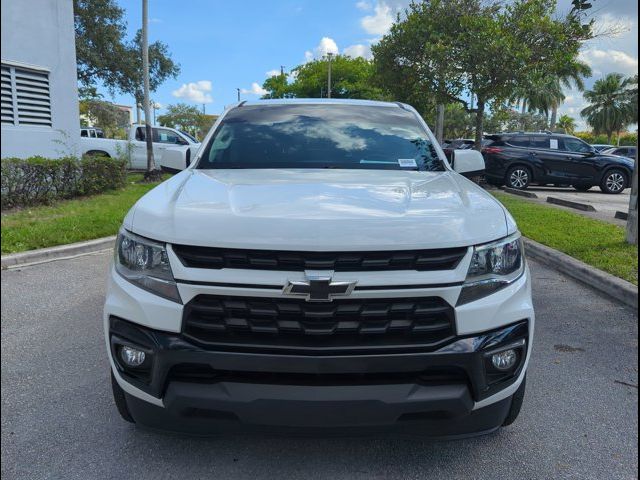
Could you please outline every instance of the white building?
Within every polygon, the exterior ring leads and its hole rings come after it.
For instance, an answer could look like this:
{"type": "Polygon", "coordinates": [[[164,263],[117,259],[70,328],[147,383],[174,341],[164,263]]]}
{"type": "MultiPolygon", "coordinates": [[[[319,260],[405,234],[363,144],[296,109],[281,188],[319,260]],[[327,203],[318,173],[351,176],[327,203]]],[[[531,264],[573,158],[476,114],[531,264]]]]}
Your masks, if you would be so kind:
{"type": "Polygon", "coordinates": [[[77,153],[80,135],[77,84],[73,4],[72,0],[1,0],[1,138],[0,157],[24,157],[39,155],[52,158],[77,153]]]}

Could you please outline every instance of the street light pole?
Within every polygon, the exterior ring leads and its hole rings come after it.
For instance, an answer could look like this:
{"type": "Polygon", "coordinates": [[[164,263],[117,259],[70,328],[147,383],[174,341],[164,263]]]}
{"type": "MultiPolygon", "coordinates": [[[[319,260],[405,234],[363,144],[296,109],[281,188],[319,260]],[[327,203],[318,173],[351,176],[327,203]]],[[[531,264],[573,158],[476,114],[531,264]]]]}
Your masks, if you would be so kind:
{"type": "Polygon", "coordinates": [[[153,152],[153,148],[152,129],[149,123],[150,119],[150,101],[149,92],[150,88],[149,81],[148,37],[148,0],[142,0],[142,60],[144,92],[144,107],[147,160],[147,170],[145,173],[145,179],[149,181],[160,179],[160,172],[156,168],[153,152]]]}
{"type": "Polygon", "coordinates": [[[240,88],[236,88],[237,92],[237,101],[240,102],[240,88]]]}
{"type": "Polygon", "coordinates": [[[328,85],[327,98],[331,98],[331,75],[332,59],[333,53],[329,52],[327,53],[328,61],[328,85]]]}

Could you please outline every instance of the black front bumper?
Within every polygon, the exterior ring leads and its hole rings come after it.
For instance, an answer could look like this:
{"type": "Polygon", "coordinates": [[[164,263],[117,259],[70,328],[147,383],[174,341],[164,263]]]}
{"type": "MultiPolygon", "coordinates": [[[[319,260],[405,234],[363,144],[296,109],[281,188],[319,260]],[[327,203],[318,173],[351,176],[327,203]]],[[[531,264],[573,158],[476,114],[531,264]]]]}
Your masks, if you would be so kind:
{"type": "Polygon", "coordinates": [[[405,430],[409,423],[423,433],[434,436],[458,436],[491,431],[502,424],[509,410],[510,398],[473,411],[474,403],[490,396],[514,383],[522,371],[528,347],[528,321],[523,321],[498,330],[471,337],[456,338],[446,346],[434,352],[422,352],[415,349],[408,353],[341,355],[294,355],[270,352],[255,353],[207,350],[188,341],[180,335],[148,329],[113,317],[110,323],[111,352],[121,378],[149,394],[163,400],[164,408],[155,406],[127,394],[127,401],[131,414],[138,423],[157,428],[202,433],[223,427],[234,428],[250,425],[260,428],[326,429],[348,427],[370,428],[383,426],[405,430]],[[493,371],[487,354],[511,346],[520,350],[518,365],[506,374],[493,371]],[[122,344],[146,350],[148,355],[142,369],[126,368],[119,359],[118,350],[122,344]]]}

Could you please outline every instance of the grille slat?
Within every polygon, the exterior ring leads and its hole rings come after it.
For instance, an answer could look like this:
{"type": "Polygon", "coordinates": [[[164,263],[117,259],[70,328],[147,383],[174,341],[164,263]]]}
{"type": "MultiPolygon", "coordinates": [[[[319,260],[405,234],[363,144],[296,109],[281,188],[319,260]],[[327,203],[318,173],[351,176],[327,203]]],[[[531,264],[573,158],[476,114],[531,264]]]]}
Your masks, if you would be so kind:
{"type": "Polygon", "coordinates": [[[183,327],[184,335],[206,347],[257,350],[281,350],[336,351],[345,352],[350,350],[395,348],[400,350],[415,347],[426,350],[435,349],[452,338],[455,334],[453,309],[440,297],[424,297],[393,299],[338,299],[328,303],[316,303],[285,297],[270,298],[199,295],[190,301],[184,308],[183,327]]]}
{"type": "Polygon", "coordinates": [[[467,247],[442,249],[424,250],[357,252],[304,252],[232,249],[180,245],[173,245],[172,248],[185,267],[195,268],[218,269],[227,268],[280,271],[327,270],[354,272],[361,271],[409,270],[428,271],[455,269],[467,252],[467,247]]]}

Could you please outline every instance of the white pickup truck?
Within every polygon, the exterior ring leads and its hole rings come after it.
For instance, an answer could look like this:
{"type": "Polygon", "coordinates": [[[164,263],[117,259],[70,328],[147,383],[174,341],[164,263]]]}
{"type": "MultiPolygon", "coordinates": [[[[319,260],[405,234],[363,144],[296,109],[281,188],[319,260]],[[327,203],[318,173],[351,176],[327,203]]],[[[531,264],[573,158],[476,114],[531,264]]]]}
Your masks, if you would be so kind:
{"type": "MultiPolygon", "coordinates": [[[[81,136],[80,143],[82,155],[87,154],[105,155],[114,158],[124,156],[129,158],[129,169],[145,169],[147,164],[145,126],[135,124],[130,126],[128,140],[122,140],[99,138],[92,136],[81,136]]],[[[185,133],[176,129],[165,127],[152,127],[154,156],[156,163],[161,166],[163,153],[168,149],[181,151],[185,157],[185,164],[187,165],[201,144],[196,139],[185,133]]]]}

